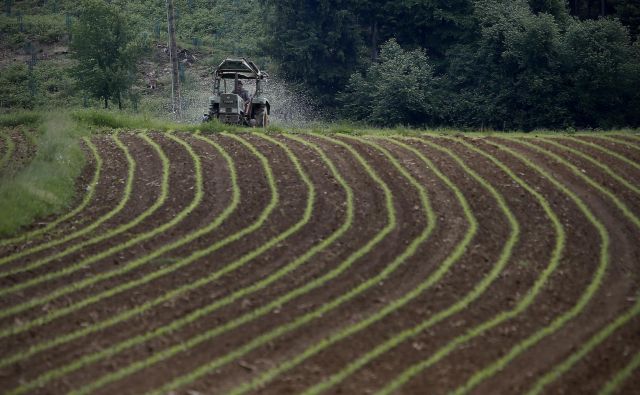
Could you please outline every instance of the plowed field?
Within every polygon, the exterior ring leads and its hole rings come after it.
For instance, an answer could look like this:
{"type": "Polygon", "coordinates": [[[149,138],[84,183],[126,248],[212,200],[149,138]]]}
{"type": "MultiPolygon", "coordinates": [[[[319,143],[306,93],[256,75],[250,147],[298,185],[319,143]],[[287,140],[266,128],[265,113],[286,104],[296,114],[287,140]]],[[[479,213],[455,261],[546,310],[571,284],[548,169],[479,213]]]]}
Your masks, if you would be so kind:
{"type": "MultiPolygon", "coordinates": [[[[404,137],[237,134],[120,133],[83,140],[88,163],[79,182],[77,201],[67,214],[41,221],[14,238],[0,240],[0,390],[6,394],[281,394],[298,393],[385,394],[638,393],[640,386],[640,137],[631,134],[482,137],[432,135],[404,137]]],[[[30,152],[17,130],[0,143],[0,158],[30,152]]]]}

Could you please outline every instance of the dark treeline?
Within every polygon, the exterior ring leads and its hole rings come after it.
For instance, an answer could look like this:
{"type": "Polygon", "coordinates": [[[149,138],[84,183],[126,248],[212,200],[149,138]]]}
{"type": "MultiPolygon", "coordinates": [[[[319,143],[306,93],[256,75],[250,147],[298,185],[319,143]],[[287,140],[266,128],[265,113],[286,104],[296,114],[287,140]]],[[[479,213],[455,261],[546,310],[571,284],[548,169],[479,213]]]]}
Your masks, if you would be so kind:
{"type": "Polygon", "coordinates": [[[269,34],[263,49],[278,62],[280,73],[310,90],[326,105],[339,111],[343,117],[381,125],[409,124],[416,125],[440,125],[503,129],[590,127],[608,128],[640,125],[640,42],[636,40],[640,17],[640,4],[633,0],[395,0],[280,0],[271,4],[268,18],[269,34]]]}

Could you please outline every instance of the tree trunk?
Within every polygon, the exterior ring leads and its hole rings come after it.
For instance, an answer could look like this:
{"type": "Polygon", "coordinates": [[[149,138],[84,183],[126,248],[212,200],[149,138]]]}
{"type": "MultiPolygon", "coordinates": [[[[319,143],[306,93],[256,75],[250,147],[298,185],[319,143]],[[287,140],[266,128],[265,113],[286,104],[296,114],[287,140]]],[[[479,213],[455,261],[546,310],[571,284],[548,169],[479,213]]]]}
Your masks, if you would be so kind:
{"type": "Polygon", "coordinates": [[[606,16],[606,5],[605,0],[601,0],[601,16],[606,16]]]}
{"type": "Polygon", "coordinates": [[[121,95],[122,94],[118,93],[118,106],[119,110],[122,110],[122,104],[121,95]]]}
{"type": "Polygon", "coordinates": [[[371,29],[371,59],[374,61],[378,59],[378,47],[377,49],[378,41],[378,22],[374,21],[372,26],[371,29]]]}
{"type": "Polygon", "coordinates": [[[106,95],[104,98],[105,107],[103,108],[108,109],[108,98],[106,95]]]}
{"type": "Polygon", "coordinates": [[[181,103],[180,86],[178,65],[176,37],[175,30],[175,17],[174,4],[173,0],[166,0],[168,18],[169,48],[169,52],[172,69],[172,108],[177,117],[179,118],[181,113],[181,103]]]}

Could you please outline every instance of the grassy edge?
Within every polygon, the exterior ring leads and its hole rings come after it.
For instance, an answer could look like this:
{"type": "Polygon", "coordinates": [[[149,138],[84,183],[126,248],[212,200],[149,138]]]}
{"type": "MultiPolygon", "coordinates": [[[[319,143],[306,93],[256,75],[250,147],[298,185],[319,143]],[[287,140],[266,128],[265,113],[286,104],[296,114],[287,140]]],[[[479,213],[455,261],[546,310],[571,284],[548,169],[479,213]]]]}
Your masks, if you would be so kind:
{"type": "Polygon", "coordinates": [[[390,128],[378,128],[368,125],[344,121],[338,122],[312,123],[302,128],[277,124],[273,124],[265,129],[260,129],[224,124],[214,120],[206,123],[179,123],[151,117],[147,115],[134,115],[101,110],[79,110],[72,113],[72,117],[81,124],[100,132],[106,132],[113,129],[144,129],[162,131],[205,132],[213,133],[222,132],[236,133],[263,130],[269,133],[313,134],[328,135],[342,134],[359,135],[394,135],[417,136],[428,134],[452,135],[461,134],[478,137],[505,134],[512,136],[525,135],[529,136],[536,135],[599,135],[603,134],[612,135],[627,135],[640,136],[640,129],[624,129],[607,131],[595,130],[576,131],[572,130],[555,131],[549,130],[536,130],[529,132],[513,131],[479,130],[458,129],[441,127],[430,129],[418,129],[400,125],[390,128]]]}
{"type": "Polygon", "coordinates": [[[0,126],[9,127],[21,124],[37,125],[42,131],[36,136],[37,152],[32,161],[11,178],[4,178],[0,184],[0,238],[6,238],[14,235],[38,218],[42,218],[52,214],[58,214],[70,207],[75,195],[75,184],[86,162],[85,156],[80,141],[87,133],[72,122],[66,114],[49,113],[41,115],[34,113],[17,113],[0,115],[0,126]]]}

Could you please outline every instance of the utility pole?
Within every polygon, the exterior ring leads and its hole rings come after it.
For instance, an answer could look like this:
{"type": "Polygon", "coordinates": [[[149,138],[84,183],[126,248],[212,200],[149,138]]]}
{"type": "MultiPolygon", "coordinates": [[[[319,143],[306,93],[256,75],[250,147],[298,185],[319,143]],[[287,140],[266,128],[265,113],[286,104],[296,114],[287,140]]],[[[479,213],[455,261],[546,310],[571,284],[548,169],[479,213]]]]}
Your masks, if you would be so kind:
{"type": "Polygon", "coordinates": [[[180,118],[181,114],[181,103],[180,84],[178,67],[177,48],[175,32],[175,23],[174,0],[166,0],[167,7],[168,21],[169,45],[169,51],[172,70],[172,108],[177,117],[180,118]]]}

